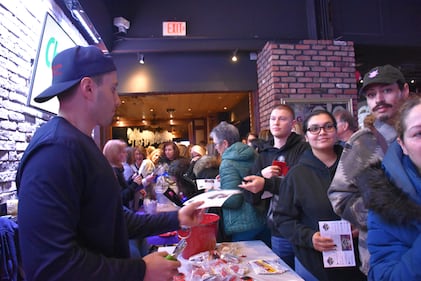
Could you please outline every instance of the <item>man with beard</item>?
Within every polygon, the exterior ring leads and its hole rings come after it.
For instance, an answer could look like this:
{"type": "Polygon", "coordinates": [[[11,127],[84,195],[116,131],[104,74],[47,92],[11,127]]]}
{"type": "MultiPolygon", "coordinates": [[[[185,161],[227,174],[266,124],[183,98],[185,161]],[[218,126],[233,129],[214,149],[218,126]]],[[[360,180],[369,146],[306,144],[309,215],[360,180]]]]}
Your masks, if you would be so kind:
{"type": "Polygon", "coordinates": [[[399,106],[409,95],[409,88],[402,73],[396,68],[390,65],[376,66],[365,75],[360,93],[365,96],[367,104],[371,111],[371,115],[366,118],[364,123],[364,127],[352,135],[345,145],[336,173],[328,191],[329,198],[336,213],[344,219],[349,221],[355,229],[354,234],[359,236],[359,251],[361,262],[361,271],[367,275],[369,268],[369,255],[366,244],[367,230],[366,220],[367,218],[367,209],[364,204],[362,195],[365,191],[361,187],[356,184],[357,175],[368,167],[370,163],[376,160],[382,160],[388,147],[396,138],[397,134],[394,128],[394,121],[398,111],[399,106]]]}

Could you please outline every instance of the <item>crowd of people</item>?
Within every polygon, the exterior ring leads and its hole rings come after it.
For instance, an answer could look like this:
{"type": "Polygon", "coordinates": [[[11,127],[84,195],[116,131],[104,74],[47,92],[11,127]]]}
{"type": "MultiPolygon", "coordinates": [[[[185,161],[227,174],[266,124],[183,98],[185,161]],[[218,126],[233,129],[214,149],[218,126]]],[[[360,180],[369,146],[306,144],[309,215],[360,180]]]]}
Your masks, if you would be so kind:
{"type": "Polygon", "coordinates": [[[318,109],[309,112],[302,122],[297,122],[293,108],[286,104],[277,105],[271,110],[268,127],[258,134],[251,132],[242,140],[238,128],[224,120],[210,131],[213,145],[194,144],[185,146],[171,141],[149,147],[130,147],[122,140],[108,140],[101,152],[90,136],[95,125],[108,126],[120,102],[116,89],[117,81],[116,69],[112,59],[93,46],[85,47],[76,46],[60,53],[53,59],[53,84],[34,99],[41,103],[57,96],[60,104],[59,113],[36,132],[20,163],[16,179],[19,195],[19,235],[24,269],[29,280],[170,280],[177,272],[180,262],[165,260],[165,252],[143,252],[137,255],[132,252],[131,241],[142,241],[145,237],[197,225],[204,211],[200,209],[201,202],[183,206],[184,201],[204,191],[198,189],[195,180],[211,178],[219,180],[221,189],[242,191],[230,197],[216,212],[220,215],[220,235],[226,241],[261,240],[305,280],[421,280],[421,128],[421,97],[411,93],[402,73],[391,65],[377,66],[366,74],[360,92],[366,99],[372,113],[366,120],[364,128],[358,128],[354,116],[345,110],[330,112],[318,109]],[[322,253],[334,250],[338,247],[331,238],[321,235],[319,221],[346,221],[351,224],[355,266],[329,268],[324,265],[322,253]],[[162,204],[178,205],[174,211],[151,214],[137,212],[146,200],[155,200],[162,204]]]}

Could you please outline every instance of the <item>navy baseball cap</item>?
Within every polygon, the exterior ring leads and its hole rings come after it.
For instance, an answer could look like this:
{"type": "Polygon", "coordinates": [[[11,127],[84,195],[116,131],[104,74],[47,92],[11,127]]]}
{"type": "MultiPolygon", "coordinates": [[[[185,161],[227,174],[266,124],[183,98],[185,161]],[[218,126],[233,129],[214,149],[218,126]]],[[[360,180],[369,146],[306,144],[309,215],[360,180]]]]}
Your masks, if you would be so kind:
{"type": "Polygon", "coordinates": [[[401,71],[393,66],[388,64],[389,65],[378,66],[373,68],[368,72],[364,75],[362,88],[360,90],[360,94],[364,95],[365,88],[372,84],[392,84],[398,82],[405,83],[405,79],[401,71]]]}
{"type": "Polygon", "coordinates": [[[52,63],[52,73],[53,77],[52,81],[52,85],[36,97],[33,99],[37,102],[41,103],[47,101],[69,89],[81,81],[85,77],[90,77],[114,71],[116,71],[116,67],[111,56],[105,54],[96,46],[76,46],[62,51],[55,56],[52,63]]]}

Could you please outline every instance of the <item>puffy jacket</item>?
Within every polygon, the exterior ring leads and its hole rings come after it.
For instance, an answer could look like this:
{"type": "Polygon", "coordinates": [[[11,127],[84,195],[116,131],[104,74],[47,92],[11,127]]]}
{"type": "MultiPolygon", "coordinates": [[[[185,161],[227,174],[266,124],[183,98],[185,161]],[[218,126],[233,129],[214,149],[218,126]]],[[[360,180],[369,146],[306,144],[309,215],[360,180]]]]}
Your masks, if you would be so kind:
{"type": "Polygon", "coordinates": [[[421,269],[420,265],[421,255],[421,177],[412,163],[407,156],[403,155],[402,151],[397,143],[393,143],[389,148],[384,158],[382,167],[379,162],[372,165],[359,175],[359,184],[365,188],[364,199],[369,209],[367,222],[368,228],[368,234],[367,243],[370,254],[370,263],[369,280],[421,280],[421,269]]]}
{"type": "MultiPolygon", "coordinates": [[[[226,235],[255,229],[265,224],[266,220],[266,215],[264,211],[264,203],[257,205],[253,205],[245,201],[242,193],[231,197],[226,201],[222,207],[226,235]]],[[[228,147],[223,154],[219,170],[222,189],[233,189],[242,190],[237,186],[242,183],[242,178],[247,175],[254,162],[256,155],[254,150],[250,147],[240,142],[237,142],[228,147]]]]}

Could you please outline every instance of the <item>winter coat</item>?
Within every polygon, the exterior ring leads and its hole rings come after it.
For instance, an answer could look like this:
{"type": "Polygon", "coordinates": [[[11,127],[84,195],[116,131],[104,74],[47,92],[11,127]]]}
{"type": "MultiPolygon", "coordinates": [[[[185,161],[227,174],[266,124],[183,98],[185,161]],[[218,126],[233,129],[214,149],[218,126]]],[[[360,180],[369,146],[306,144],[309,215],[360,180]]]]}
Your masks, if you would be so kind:
{"type": "Polygon", "coordinates": [[[395,142],[389,148],[383,161],[383,168],[378,161],[359,175],[360,185],[366,184],[364,196],[369,211],[367,223],[368,227],[368,234],[367,243],[370,254],[370,263],[369,280],[421,280],[421,176],[407,156],[403,155],[401,147],[395,142]]]}
{"type": "MultiPolygon", "coordinates": [[[[289,136],[284,146],[279,149],[273,146],[273,142],[267,142],[262,149],[257,158],[251,170],[251,174],[261,176],[261,170],[272,165],[272,161],[276,159],[280,156],[284,156],[286,162],[289,168],[292,168],[298,161],[303,152],[309,147],[308,144],[302,136],[292,132],[289,136]]],[[[270,192],[273,195],[265,202],[267,211],[267,222],[273,236],[281,236],[277,229],[273,225],[273,210],[279,200],[278,195],[279,189],[282,179],[279,177],[273,177],[265,180],[264,190],[255,194],[244,189],[244,194],[246,201],[256,204],[261,204],[261,198],[264,191],[270,192]]]]}
{"type": "Polygon", "coordinates": [[[356,184],[357,175],[375,161],[384,159],[384,149],[380,143],[382,138],[377,136],[372,132],[377,132],[384,137],[386,146],[396,139],[396,131],[388,125],[379,121],[374,121],[374,123],[366,123],[366,128],[361,129],[352,135],[345,145],[336,173],[328,190],[328,195],[333,207],[335,213],[351,223],[355,227],[359,229],[359,240],[358,244],[361,263],[361,271],[367,274],[369,267],[369,255],[366,244],[367,228],[366,224],[368,211],[364,204],[363,198],[364,188],[356,184]]]}
{"type": "Polygon", "coordinates": [[[219,173],[219,166],[220,164],[218,158],[215,156],[206,155],[204,156],[203,156],[198,160],[194,166],[193,171],[195,175],[196,179],[214,179],[219,173]]]}
{"type": "MultiPolygon", "coordinates": [[[[311,149],[309,149],[304,152],[299,161],[288,173],[280,188],[279,197],[279,203],[276,207],[274,213],[274,223],[281,235],[290,241],[293,246],[295,255],[304,267],[316,277],[320,280],[354,280],[360,280],[361,274],[357,267],[337,268],[326,269],[323,265],[322,253],[314,249],[312,239],[313,235],[319,231],[319,221],[332,220],[340,220],[341,218],[335,214],[327,196],[327,190],[330,184],[338,164],[338,160],[329,168],[325,164],[315,157],[311,149]]],[[[339,159],[342,147],[336,144],[335,149],[339,159]]]]}
{"type": "MultiPolygon", "coordinates": [[[[236,233],[252,230],[265,225],[266,221],[266,215],[264,211],[264,204],[257,205],[253,205],[245,201],[242,193],[231,197],[223,204],[222,209],[224,223],[225,229],[225,233],[229,235],[236,233]]],[[[222,159],[219,170],[221,185],[221,189],[236,190],[242,190],[237,186],[241,184],[242,180],[248,173],[255,160],[256,154],[252,148],[240,142],[236,142],[227,148],[222,155],[222,159]]]]}

